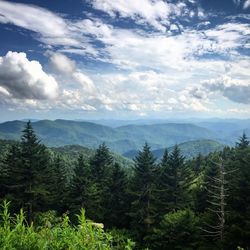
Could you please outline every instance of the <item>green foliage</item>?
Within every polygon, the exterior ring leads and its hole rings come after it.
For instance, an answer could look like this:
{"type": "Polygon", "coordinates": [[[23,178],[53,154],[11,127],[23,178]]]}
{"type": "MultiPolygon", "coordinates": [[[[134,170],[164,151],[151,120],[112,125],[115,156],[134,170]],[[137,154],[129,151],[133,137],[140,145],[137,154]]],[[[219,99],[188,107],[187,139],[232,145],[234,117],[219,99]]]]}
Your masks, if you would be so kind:
{"type": "Polygon", "coordinates": [[[71,226],[67,215],[65,215],[61,218],[57,218],[56,222],[54,216],[47,216],[43,226],[36,227],[36,225],[27,225],[24,214],[22,210],[12,218],[8,210],[9,203],[5,202],[3,205],[3,210],[0,215],[0,248],[6,250],[11,250],[15,249],[20,250],[47,250],[51,249],[56,250],[66,249],[73,250],[77,250],[81,249],[86,250],[94,249],[105,250],[110,250],[112,249],[121,250],[125,249],[132,250],[134,243],[130,240],[123,237],[119,238],[118,233],[106,233],[103,229],[103,224],[93,222],[86,219],[84,209],[78,216],[78,226],[71,226]]]}
{"type": "MultiPolygon", "coordinates": [[[[180,149],[182,155],[187,159],[191,159],[198,156],[200,154],[204,156],[208,155],[208,154],[213,152],[220,151],[226,146],[214,140],[204,139],[201,140],[189,141],[182,143],[178,144],[179,149],[180,149]]],[[[157,150],[153,150],[153,154],[158,158],[164,157],[163,156],[165,149],[155,149],[157,150]]],[[[174,150],[174,146],[168,148],[168,151],[171,152],[174,150]]]]}
{"type": "Polygon", "coordinates": [[[240,149],[244,149],[247,148],[250,142],[247,137],[245,133],[242,133],[244,134],[240,137],[239,142],[236,143],[236,147],[240,149]]]}
{"type": "Polygon", "coordinates": [[[145,236],[150,233],[152,226],[155,222],[156,212],[155,202],[156,196],[155,197],[156,187],[156,183],[155,172],[156,168],[155,159],[147,143],[143,146],[143,150],[139,152],[135,160],[134,175],[131,184],[130,190],[132,198],[130,215],[132,219],[132,227],[135,228],[139,238],[141,242],[145,236]]]}
{"type": "Polygon", "coordinates": [[[199,219],[191,210],[188,209],[184,210],[180,210],[168,213],[164,217],[157,228],[154,228],[152,235],[148,236],[150,243],[152,249],[172,249],[172,250],[176,249],[187,250],[198,249],[197,244],[200,232],[198,227],[199,223],[199,219]]]}
{"type": "Polygon", "coordinates": [[[109,195],[106,205],[105,223],[107,225],[112,227],[121,228],[128,226],[129,222],[129,218],[127,215],[128,210],[129,212],[129,208],[128,185],[128,178],[126,174],[119,164],[115,163],[112,167],[111,172],[110,182],[108,185],[109,191],[108,189],[109,195]]]}
{"type": "MultiPolygon", "coordinates": [[[[165,150],[162,160],[157,162],[150,147],[147,143],[136,157],[133,168],[126,167],[118,162],[106,144],[101,144],[97,150],[86,150],[79,146],[67,146],[57,149],[49,149],[40,142],[29,122],[23,131],[21,142],[11,143],[4,141],[0,148],[0,199],[8,198],[12,205],[8,211],[8,203],[4,203],[0,221],[0,249],[130,249],[134,247],[141,249],[195,249],[203,250],[214,249],[235,249],[239,246],[249,250],[250,244],[250,199],[248,193],[250,193],[250,149],[246,135],[242,137],[235,148],[224,148],[222,152],[217,152],[204,156],[200,154],[195,158],[187,161],[184,157],[179,147],[175,146],[171,151],[165,150]],[[211,205],[211,196],[214,184],[211,180],[218,177],[218,163],[222,158],[226,173],[225,217],[224,240],[219,240],[214,237],[208,238],[204,230],[207,224],[218,225],[218,216],[215,216],[215,207],[211,205]],[[104,233],[102,222],[109,231],[104,233]],[[128,239],[132,235],[136,245],[128,239]],[[14,216],[9,214],[17,213],[21,208],[21,212],[14,216]]],[[[78,132],[79,128],[74,122],[58,121],[63,126],[72,125],[78,132]]],[[[85,128],[87,132],[102,128],[97,126],[93,128],[85,128]]],[[[105,130],[98,132],[100,136],[109,132],[105,130]]],[[[118,128],[119,132],[123,133],[127,128],[118,128]]],[[[7,134],[11,132],[11,128],[5,128],[7,134]]],[[[49,120],[47,124],[54,125],[49,120]]],[[[164,129],[158,125],[159,130],[164,129]]]]}
{"type": "MultiPolygon", "coordinates": [[[[146,141],[151,145],[153,149],[163,148],[171,146],[177,143],[181,143],[193,140],[204,139],[215,139],[219,136],[212,131],[202,127],[191,124],[179,124],[172,123],[148,125],[131,125],[113,128],[89,122],[85,122],[61,120],[49,121],[51,120],[42,120],[33,123],[33,126],[39,136],[46,145],[53,146],[76,145],[80,145],[91,148],[97,148],[101,143],[105,142],[110,149],[116,153],[123,154],[131,150],[139,150],[146,141]]],[[[20,132],[25,125],[25,122],[17,121],[8,122],[0,124],[0,138],[5,139],[10,139],[15,140],[19,138],[20,132]]]]}

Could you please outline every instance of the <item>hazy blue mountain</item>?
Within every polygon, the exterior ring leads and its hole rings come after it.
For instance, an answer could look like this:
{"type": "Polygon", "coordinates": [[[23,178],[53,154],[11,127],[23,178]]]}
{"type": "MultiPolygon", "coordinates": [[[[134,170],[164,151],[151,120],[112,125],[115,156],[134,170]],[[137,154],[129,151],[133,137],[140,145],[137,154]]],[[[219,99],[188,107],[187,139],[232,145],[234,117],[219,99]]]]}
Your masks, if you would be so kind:
{"type": "MultiPolygon", "coordinates": [[[[223,149],[225,145],[213,140],[209,140],[203,139],[205,140],[201,140],[191,141],[185,142],[178,145],[183,155],[188,159],[192,158],[198,155],[199,153],[205,156],[212,152],[219,151],[223,149]]],[[[159,148],[161,149],[153,150],[153,152],[154,156],[158,159],[162,159],[165,149],[166,148],[159,148]]],[[[132,150],[123,154],[123,156],[132,159],[137,155],[138,151],[136,150],[132,150]]],[[[168,151],[171,152],[173,149],[173,145],[172,147],[168,147],[168,151]]]]}
{"type": "MultiPolygon", "coordinates": [[[[115,152],[121,154],[131,151],[136,151],[142,148],[143,144],[147,142],[153,150],[169,147],[178,144],[189,141],[202,140],[214,140],[227,145],[233,145],[244,130],[247,134],[250,129],[249,120],[212,120],[196,121],[196,124],[178,122],[140,125],[136,124],[116,127],[111,127],[91,122],[83,121],[57,120],[53,121],[49,120],[40,120],[32,123],[37,134],[43,143],[51,147],[69,145],[79,145],[91,148],[97,148],[100,143],[105,142],[110,149],[115,152]]],[[[26,122],[22,121],[12,121],[0,123],[0,138],[15,140],[19,138],[26,122]]]]}
{"type": "MultiPolygon", "coordinates": [[[[94,155],[95,151],[96,150],[92,149],[82,146],[78,145],[65,145],[67,146],[55,147],[50,147],[50,150],[52,150],[52,152],[59,153],[68,159],[68,161],[72,163],[77,160],[77,159],[80,153],[81,154],[85,157],[84,158],[88,159],[94,155]]],[[[112,152],[111,153],[114,159],[114,161],[118,163],[123,167],[129,168],[133,166],[133,161],[130,159],[116,153],[112,152]]],[[[10,146],[16,143],[17,143],[17,141],[11,140],[4,140],[0,139],[0,158],[7,150],[10,146]]]]}
{"type": "MultiPolygon", "coordinates": [[[[95,150],[82,146],[78,145],[65,145],[67,146],[56,147],[52,147],[51,149],[52,151],[57,152],[65,156],[67,156],[67,158],[73,161],[75,161],[79,155],[80,154],[81,154],[87,159],[88,159],[94,155],[95,151],[95,150]]],[[[119,163],[122,167],[131,168],[133,165],[133,161],[130,159],[116,153],[111,152],[115,162],[119,163]]]]}

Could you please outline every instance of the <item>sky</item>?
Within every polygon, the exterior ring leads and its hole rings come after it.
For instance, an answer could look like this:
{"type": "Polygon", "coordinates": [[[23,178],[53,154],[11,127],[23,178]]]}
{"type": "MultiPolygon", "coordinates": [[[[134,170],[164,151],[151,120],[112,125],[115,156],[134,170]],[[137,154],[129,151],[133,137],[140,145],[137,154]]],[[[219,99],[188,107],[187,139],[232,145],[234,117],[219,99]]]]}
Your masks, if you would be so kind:
{"type": "Polygon", "coordinates": [[[26,118],[49,119],[156,119],[192,117],[250,118],[250,0],[101,0],[0,0],[0,121],[26,118]]]}

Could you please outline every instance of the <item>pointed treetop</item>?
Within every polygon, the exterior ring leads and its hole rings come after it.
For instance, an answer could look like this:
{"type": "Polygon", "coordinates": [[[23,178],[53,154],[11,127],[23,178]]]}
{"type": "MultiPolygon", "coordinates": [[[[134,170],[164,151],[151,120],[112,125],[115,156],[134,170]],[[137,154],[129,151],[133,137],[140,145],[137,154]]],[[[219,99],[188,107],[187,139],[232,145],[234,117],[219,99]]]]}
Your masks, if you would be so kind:
{"type": "Polygon", "coordinates": [[[169,157],[169,153],[167,147],[164,151],[164,153],[161,161],[161,165],[163,166],[167,165],[169,157]]]}
{"type": "Polygon", "coordinates": [[[250,142],[248,139],[248,138],[245,133],[244,131],[243,134],[239,139],[239,142],[236,143],[236,147],[242,149],[244,149],[248,147],[250,142]]]}

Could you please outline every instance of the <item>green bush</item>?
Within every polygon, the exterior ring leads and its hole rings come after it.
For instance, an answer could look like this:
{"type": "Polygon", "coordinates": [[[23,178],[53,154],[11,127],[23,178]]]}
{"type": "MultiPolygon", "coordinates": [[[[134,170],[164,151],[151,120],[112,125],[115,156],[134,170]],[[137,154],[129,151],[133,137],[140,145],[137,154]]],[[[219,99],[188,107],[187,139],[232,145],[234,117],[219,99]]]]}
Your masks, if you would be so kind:
{"type": "Polygon", "coordinates": [[[171,212],[165,215],[158,227],[154,229],[152,235],[147,238],[151,243],[152,249],[169,249],[173,250],[175,249],[186,250],[190,250],[197,249],[196,242],[198,242],[197,238],[199,237],[199,230],[198,226],[199,222],[198,219],[192,211],[188,209],[180,210],[171,212]]]}
{"type": "Polygon", "coordinates": [[[103,229],[103,224],[99,223],[95,223],[86,219],[84,210],[82,208],[80,215],[78,215],[78,226],[71,226],[68,215],[64,215],[62,218],[56,219],[54,213],[46,213],[43,221],[40,213],[40,225],[36,227],[32,222],[31,226],[27,224],[24,214],[22,210],[12,218],[8,210],[9,202],[3,202],[2,209],[0,216],[0,249],[5,250],[11,250],[15,249],[26,250],[79,250],[81,249],[86,250],[97,250],[122,249],[132,250],[133,244],[130,240],[122,238],[120,243],[116,235],[112,235],[112,233],[106,233],[103,229]],[[113,241],[114,237],[116,241],[113,241]]]}

